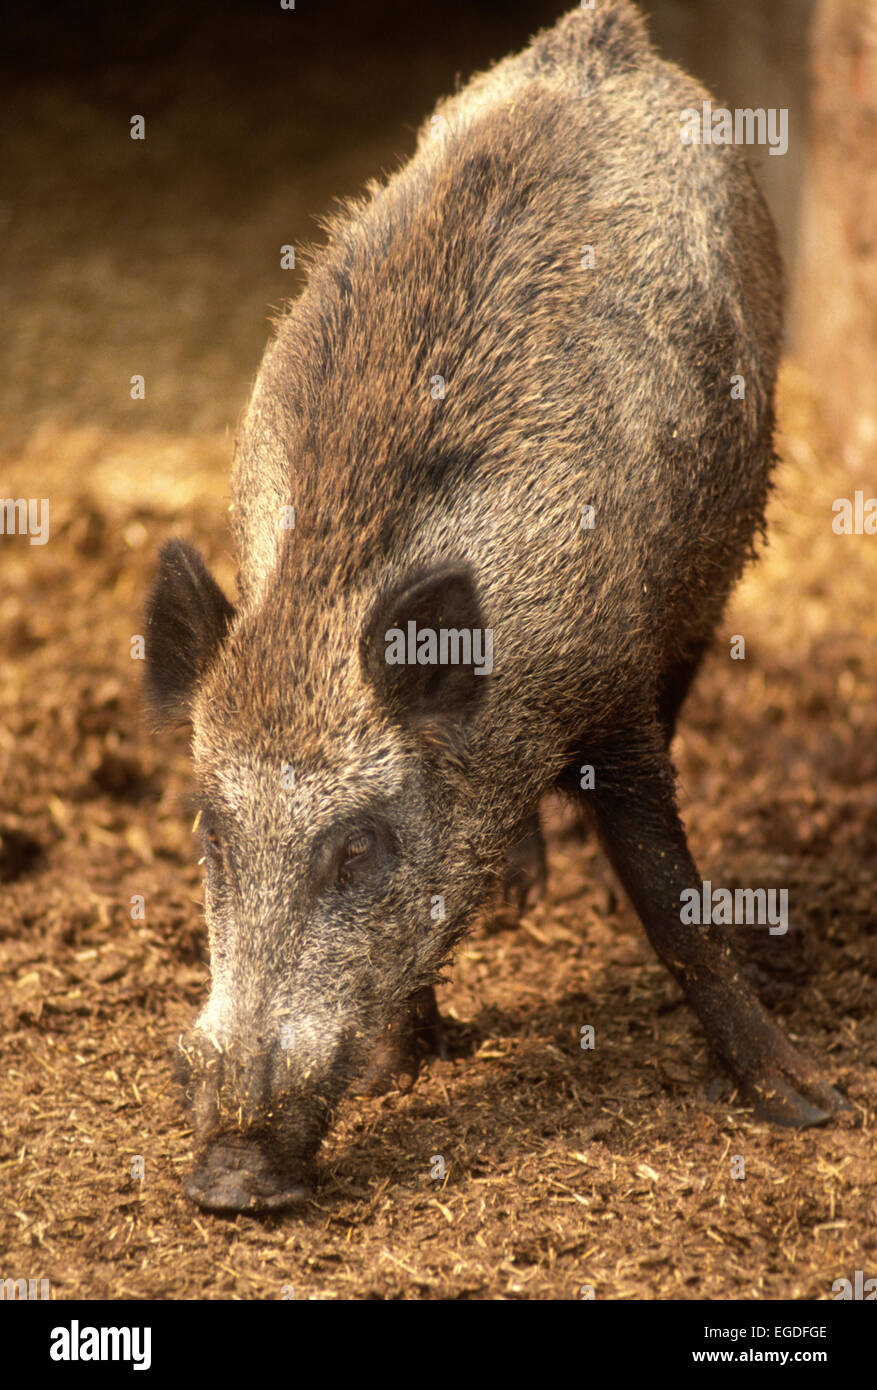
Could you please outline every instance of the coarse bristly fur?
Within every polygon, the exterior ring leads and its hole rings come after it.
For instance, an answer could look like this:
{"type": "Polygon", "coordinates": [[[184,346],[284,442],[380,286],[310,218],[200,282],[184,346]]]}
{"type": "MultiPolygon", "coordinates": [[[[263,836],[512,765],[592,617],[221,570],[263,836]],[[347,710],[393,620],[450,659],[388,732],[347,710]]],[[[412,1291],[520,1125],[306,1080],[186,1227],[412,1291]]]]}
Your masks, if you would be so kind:
{"type": "MultiPolygon", "coordinates": [[[[293,1202],[334,1107],[381,1033],[435,975],[498,880],[510,844],[546,789],[569,784],[583,761],[619,796],[630,756],[667,800],[666,744],[678,704],[762,524],[773,458],[773,391],[781,329],[780,269],[771,221],[737,148],[683,144],[679,114],[707,93],[651,49],[640,14],[624,0],[577,10],[437,108],[407,165],[329,221],[329,244],[314,255],[306,288],[277,324],[242,424],[235,461],[233,523],[239,554],[239,603],[232,611],[189,547],[168,545],[150,606],[150,690],[160,715],[190,719],[207,843],[212,995],[189,1041],[202,1160],[189,1192],[205,1206],[263,1208],[293,1202]],[[495,668],[488,678],[386,666],[383,633],[414,614],[422,622],[492,630],[495,668]],[[733,398],[732,377],[743,378],[745,397],[733,398]]],[[[695,973],[681,957],[669,965],[690,985],[695,973]]]]}

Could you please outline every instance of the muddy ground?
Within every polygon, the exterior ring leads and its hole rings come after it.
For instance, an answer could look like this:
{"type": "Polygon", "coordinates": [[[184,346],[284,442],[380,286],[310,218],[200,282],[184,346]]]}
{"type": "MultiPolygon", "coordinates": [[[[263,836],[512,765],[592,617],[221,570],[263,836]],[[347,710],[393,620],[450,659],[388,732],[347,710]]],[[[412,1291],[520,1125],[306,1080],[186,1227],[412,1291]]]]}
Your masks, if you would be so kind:
{"type": "Polygon", "coordinates": [[[51,498],[51,541],[0,540],[0,1277],[48,1277],[56,1298],[351,1298],[576,1299],[589,1284],[600,1299],[827,1299],[834,1279],[877,1270],[873,1102],[877,1077],[877,539],[833,535],[831,501],[869,483],[847,475],[822,427],[811,384],[791,361],[782,376],[779,490],[771,506],[769,547],[742,584],[684,713],[676,746],[683,809],[702,874],[720,886],[787,886],[793,924],[787,936],[740,933],[759,991],[786,1028],[850,1095],[850,1118],[800,1135],[757,1124],[707,1054],[703,1034],[613,883],[600,854],[562,806],[549,804],[551,871],[548,897],[517,923],[486,919],[461,951],[439,1001],[451,1025],[451,1059],[431,1064],[410,1093],[348,1100],[322,1157],[321,1186],[303,1214],[269,1221],[210,1219],[186,1203],[179,1189],[193,1140],[171,1072],[174,1041],[206,997],[208,976],[185,734],[153,739],[144,722],[132,645],[159,544],[173,534],[195,541],[231,592],[235,567],[227,526],[227,482],[234,427],[268,330],[265,307],[296,291],[295,279],[276,268],[278,245],[319,236],[310,217],[408,149],[435,73],[377,46],[365,64],[370,93],[392,91],[394,127],[379,102],[356,101],[362,70],[350,59],[344,143],[333,137],[319,52],[284,102],[268,55],[257,112],[215,55],[201,66],[195,57],[13,87],[2,165],[25,196],[2,205],[11,275],[3,289],[0,383],[3,422],[0,494],[51,498]],[[127,117],[146,108],[150,125],[144,146],[128,140],[127,117]],[[259,145],[240,150],[242,119],[260,123],[259,145]],[[146,376],[146,400],[129,399],[131,374],[146,376]],[[729,659],[732,635],[746,636],[746,661],[729,659]],[[584,1023],[596,1027],[596,1050],[578,1047],[584,1023]],[[131,920],[134,895],[145,898],[145,920],[131,920]],[[744,1156],[745,1179],[731,1177],[734,1156],[744,1156]]]}

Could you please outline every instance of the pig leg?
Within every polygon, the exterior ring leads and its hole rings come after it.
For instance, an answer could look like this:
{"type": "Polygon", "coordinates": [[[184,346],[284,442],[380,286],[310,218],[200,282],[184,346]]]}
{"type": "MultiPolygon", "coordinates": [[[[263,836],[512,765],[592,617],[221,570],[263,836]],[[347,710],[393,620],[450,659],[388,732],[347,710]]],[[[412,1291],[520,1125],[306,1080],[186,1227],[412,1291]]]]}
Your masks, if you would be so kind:
{"type": "MultiPolygon", "coordinates": [[[[397,1020],[391,1025],[373,1053],[367,1070],[358,1088],[361,1094],[379,1095],[397,1087],[411,1089],[424,1060],[433,1055],[445,1060],[448,1054],[444,1028],[433,989],[429,987],[417,993],[397,1020]]],[[[547,879],[546,849],[538,809],[525,819],[509,851],[503,883],[503,898],[518,913],[523,912],[532,892],[544,892],[547,879]]]]}
{"type": "MultiPolygon", "coordinates": [[[[377,1046],[359,1088],[361,1094],[377,1095],[399,1086],[404,1090],[413,1086],[423,1061],[433,1055],[445,1060],[448,1054],[444,1029],[433,989],[428,987],[417,993],[377,1046]]],[[[547,879],[546,851],[538,809],[524,820],[509,852],[503,883],[503,898],[518,912],[524,911],[531,894],[544,892],[547,879]]]]}
{"type": "Polygon", "coordinates": [[[538,809],[525,819],[509,851],[503,883],[503,898],[507,904],[523,912],[532,896],[539,897],[544,893],[547,881],[547,868],[546,849],[538,809]]]}
{"type": "Polygon", "coordinates": [[[674,771],[666,752],[656,743],[644,748],[632,733],[629,742],[588,758],[596,767],[596,789],[579,795],[593,808],[604,847],[643,923],[654,949],[684,990],[711,1043],[761,1117],[779,1124],[798,1127],[822,1123],[847,1104],[843,1097],[824,1080],[814,1063],[795,1049],[767,1013],[740,972],[740,966],[720,928],[712,923],[691,926],[680,921],[681,891],[702,885],[675,806],[674,771]]]}
{"type": "Polygon", "coordinates": [[[673,739],[680,710],[699,668],[708,645],[705,641],[691,657],[678,663],[666,673],[661,684],[658,702],[658,720],[664,734],[666,744],[668,748],[673,739]]]}
{"type": "Polygon", "coordinates": [[[360,1094],[379,1095],[397,1087],[406,1091],[413,1086],[423,1061],[431,1055],[445,1060],[448,1054],[444,1029],[432,986],[420,990],[412,998],[399,1018],[390,1026],[373,1053],[365,1075],[357,1088],[360,1094]]]}

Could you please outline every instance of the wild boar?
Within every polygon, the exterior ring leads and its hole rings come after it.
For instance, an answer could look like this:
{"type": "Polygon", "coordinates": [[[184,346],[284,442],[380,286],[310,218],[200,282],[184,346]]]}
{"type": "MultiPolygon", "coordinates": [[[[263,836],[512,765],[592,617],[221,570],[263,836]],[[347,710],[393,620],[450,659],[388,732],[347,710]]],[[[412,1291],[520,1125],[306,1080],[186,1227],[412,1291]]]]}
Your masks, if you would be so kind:
{"type": "Polygon", "coordinates": [[[791,1126],[823,1122],[845,1102],[767,1016],[717,925],[683,923],[680,895],[701,883],[677,810],[670,744],[679,707],[762,526],[773,464],[774,386],[781,332],[781,273],[771,220],[738,148],[684,141],[681,117],[707,93],[651,49],[640,14],[625,0],[606,0],[592,11],[579,8],[436,109],[408,165],[332,218],[302,295],[288,307],[266,352],[237,441],[232,495],[240,597],[231,605],[190,545],[166,544],[148,610],[148,691],[159,721],[190,721],[206,861],[206,905],[212,973],[211,997],[182,1048],[190,1068],[198,1156],[185,1190],[206,1209],[272,1211],[307,1197],[318,1147],[341,1097],[379,1048],[407,1063],[439,1036],[433,984],[456,944],[506,874],[510,851],[523,840],[535,865],[541,855],[534,819],[543,793],[562,788],[586,808],[658,954],[682,986],[715,1049],[763,1117],[791,1126]]]}

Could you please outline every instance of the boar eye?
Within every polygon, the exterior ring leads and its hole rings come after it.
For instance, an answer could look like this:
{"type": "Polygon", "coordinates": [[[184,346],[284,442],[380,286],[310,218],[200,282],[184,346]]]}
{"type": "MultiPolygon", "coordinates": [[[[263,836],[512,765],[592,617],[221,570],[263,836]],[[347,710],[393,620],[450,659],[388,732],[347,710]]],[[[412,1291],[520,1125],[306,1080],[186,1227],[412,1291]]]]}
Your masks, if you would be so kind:
{"type": "Polygon", "coordinates": [[[339,883],[343,884],[349,881],[358,867],[368,860],[374,845],[374,835],[369,829],[350,836],[344,843],[339,852],[337,864],[337,878],[339,883]]]}

